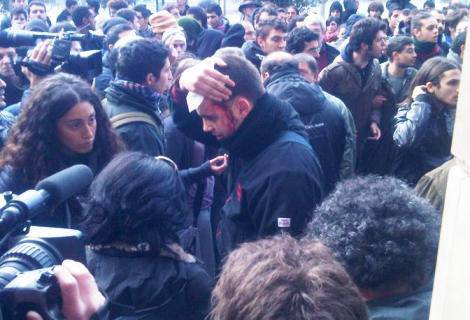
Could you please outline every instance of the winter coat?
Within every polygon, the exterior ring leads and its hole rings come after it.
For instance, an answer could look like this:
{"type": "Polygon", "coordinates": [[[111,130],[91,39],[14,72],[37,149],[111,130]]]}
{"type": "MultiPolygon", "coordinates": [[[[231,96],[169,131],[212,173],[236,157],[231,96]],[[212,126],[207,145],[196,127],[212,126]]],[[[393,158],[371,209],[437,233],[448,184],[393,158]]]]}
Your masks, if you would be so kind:
{"type": "Polygon", "coordinates": [[[88,249],[87,254],[88,267],[94,276],[100,289],[106,292],[108,301],[104,313],[104,319],[141,319],[164,320],[168,319],[183,320],[203,320],[209,311],[209,304],[212,281],[208,275],[199,264],[183,262],[167,257],[131,256],[114,252],[98,252],[88,249]]]}
{"type": "Polygon", "coordinates": [[[295,236],[300,235],[311,216],[312,209],[323,199],[324,179],[319,162],[306,139],[304,126],[292,106],[266,93],[260,98],[233,136],[219,141],[211,134],[202,132],[202,121],[195,111],[189,114],[184,95],[181,91],[173,90],[173,100],[176,106],[173,118],[176,125],[187,135],[209,145],[220,146],[227,150],[230,156],[230,164],[228,169],[228,197],[222,210],[217,241],[223,255],[240,243],[279,233],[278,218],[288,218],[290,222],[290,232],[295,236]]]}
{"type": "Polygon", "coordinates": [[[372,60],[366,68],[362,70],[365,74],[364,81],[361,76],[361,72],[352,62],[352,54],[348,44],[341,55],[336,58],[334,62],[326,67],[320,74],[319,79],[319,83],[322,89],[342,100],[351,112],[354,118],[358,135],[357,139],[358,145],[358,157],[360,158],[364,144],[370,134],[369,124],[373,121],[380,124],[380,109],[374,107],[372,103],[373,98],[378,95],[381,87],[381,71],[379,63],[376,59],[372,60]]]}
{"type": "Polygon", "coordinates": [[[128,150],[139,151],[154,156],[163,155],[165,148],[164,129],[162,121],[158,113],[156,106],[150,103],[140,95],[126,92],[119,87],[112,84],[106,91],[106,97],[103,101],[103,105],[107,114],[110,119],[115,116],[125,113],[132,112],[142,112],[150,116],[155,121],[156,127],[148,123],[140,122],[134,122],[122,125],[116,129],[120,137],[126,143],[128,150]]]}
{"type": "Polygon", "coordinates": [[[326,186],[325,191],[327,193],[332,190],[339,179],[340,167],[345,147],[346,125],[344,120],[338,108],[335,107],[331,101],[327,99],[318,85],[309,83],[300,75],[296,66],[287,64],[279,67],[271,73],[269,78],[265,85],[266,91],[271,94],[282,100],[290,103],[299,114],[300,118],[305,125],[309,136],[309,140],[318,157],[324,173],[326,186]]]}
{"type": "Polygon", "coordinates": [[[436,107],[436,103],[431,95],[427,94],[420,94],[409,106],[400,108],[394,120],[394,129],[393,138],[395,143],[399,149],[399,157],[396,163],[395,174],[414,185],[426,173],[438,167],[451,158],[450,150],[452,138],[454,119],[450,109],[444,106],[440,110],[436,107]]]}
{"type": "Polygon", "coordinates": [[[390,76],[388,72],[388,67],[391,62],[385,62],[380,65],[381,67],[382,77],[389,85],[390,92],[393,96],[394,100],[394,105],[403,102],[407,97],[410,89],[411,83],[415,76],[417,72],[416,68],[410,67],[406,68],[405,71],[402,83],[402,87],[399,92],[395,92],[392,87],[390,83],[390,76]]]}
{"type": "Polygon", "coordinates": [[[265,55],[260,46],[254,41],[248,41],[243,44],[242,49],[243,52],[248,60],[255,65],[259,71],[260,67],[262,61],[265,56],[265,55]]]}

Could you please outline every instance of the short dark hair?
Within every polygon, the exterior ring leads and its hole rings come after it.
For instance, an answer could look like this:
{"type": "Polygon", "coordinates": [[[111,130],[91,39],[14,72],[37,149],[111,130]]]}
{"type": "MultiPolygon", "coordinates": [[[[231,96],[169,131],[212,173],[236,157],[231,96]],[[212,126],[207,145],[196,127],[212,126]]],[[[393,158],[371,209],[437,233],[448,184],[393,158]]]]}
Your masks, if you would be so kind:
{"type": "Polygon", "coordinates": [[[77,0],[66,0],[65,4],[66,8],[69,8],[73,6],[78,4],[77,0]]]}
{"type": "Polygon", "coordinates": [[[312,41],[319,41],[320,36],[306,27],[301,27],[299,28],[295,28],[288,34],[286,42],[286,51],[293,54],[302,53],[305,48],[305,43],[312,41]]]}
{"type": "Polygon", "coordinates": [[[389,38],[386,48],[386,53],[389,58],[392,59],[393,52],[397,52],[401,53],[404,49],[406,46],[411,45],[413,44],[413,40],[411,37],[399,35],[400,36],[396,36],[389,38]]]}
{"type": "Polygon", "coordinates": [[[165,244],[178,243],[177,231],[182,228],[184,222],[185,202],[185,189],[177,170],[165,160],[157,160],[153,157],[139,152],[125,152],[117,155],[101,172],[95,179],[90,188],[90,196],[85,206],[85,219],[82,226],[87,242],[96,245],[102,245],[120,242],[134,246],[144,243],[148,243],[152,253],[159,253],[165,244]]]}
{"type": "Polygon", "coordinates": [[[361,44],[364,43],[370,47],[372,44],[378,32],[382,31],[386,32],[386,27],[385,23],[377,19],[371,18],[365,18],[358,21],[353,25],[349,41],[349,45],[353,51],[357,51],[361,48],[361,44]]]}
{"type": "Polygon", "coordinates": [[[297,61],[299,64],[303,62],[305,62],[309,68],[313,73],[318,74],[319,72],[319,68],[315,58],[312,55],[304,53],[299,53],[295,55],[294,56],[294,57],[297,61]]]}
{"type": "Polygon", "coordinates": [[[61,21],[63,22],[59,22],[53,25],[49,28],[49,32],[58,33],[62,31],[62,30],[65,32],[77,31],[77,28],[71,23],[67,21],[61,21]]]}
{"type": "Polygon", "coordinates": [[[287,8],[287,9],[292,8],[295,10],[297,15],[299,14],[299,9],[294,5],[289,5],[287,8]]]}
{"type": "Polygon", "coordinates": [[[98,13],[100,8],[100,4],[99,0],[86,0],[87,5],[92,9],[94,10],[97,15],[98,13]]]}
{"type": "Polygon", "coordinates": [[[434,17],[431,14],[425,11],[419,11],[412,17],[411,24],[411,29],[413,30],[417,29],[420,30],[423,26],[422,20],[423,20],[434,17]]]}
{"type": "Polygon", "coordinates": [[[369,289],[385,292],[395,289],[397,284],[404,283],[415,289],[431,279],[435,268],[440,228],[440,215],[427,200],[421,198],[404,182],[395,178],[370,175],[347,180],[339,184],[335,190],[314,212],[312,221],[308,224],[308,236],[319,240],[333,250],[334,255],[343,265],[360,289],[369,289]]]}
{"type": "Polygon", "coordinates": [[[451,50],[456,53],[460,55],[461,53],[461,46],[466,44],[466,31],[463,32],[462,32],[457,35],[452,43],[451,50]]]}
{"type": "Polygon", "coordinates": [[[225,62],[227,66],[221,67],[216,66],[217,70],[226,75],[235,83],[235,86],[231,89],[233,97],[240,95],[248,99],[253,102],[256,102],[265,92],[259,72],[253,64],[245,58],[232,54],[225,54],[223,53],[218,56],[225,62]]]}
{"type": "Polygon", "coordinates": [[[215,13],[218,17],[222,16],[222,10],[219,4],[215,3],[210,3],[207,7],[206,12],[209,13],[215,13]]]}
{"type": "Polygon", "coordinates": [[[44,2],[42,1],[35,0],[28,3],[28,15],[30,14],[30,10],[33,5],[45,7],[44,8],[46,11],[46,6],[44,2]]]}
{"type": "Polygon", "coordinates": [[[11,10],[10,17],[16,16],[19,15],[24,15],[24,16],[27,20],[28,14],[26,10],[22,8],[16,7],[11,10]]]}
{"type": "Polygon", "coordinates": [[[78,28],[82,27],[82,23],[83,19],[90,17],[93,14],[89,11],[89,7],[87,6],[78,6],[72,13],[72,19],[75,25],[78,28]]]}
{"type": "Polygon", "coordinates": [[[367,12],[370,13],[370,11],[378,11],[382,13],[384,12],[384,7],[382,3],[377,1],[374,1],[370,3],[368,7],[367,12]]]}
{"type": "Polygon", "coordinates": [[[127,31],[134,30],[134,29],[131,25],[127,23],[122,23],[124,24],[119,24],[114,26],[110,28],[106,35],[105,40],[105,42],[106,46],[113,45],[119,40],[119,36],[122,32],[127,31]]]}
{"type": "Polygon", "coordinates": [[[434,0],[426,0],[423,5],[423,8],[427,7],[426,6],[431,8],[433,9],[435,8],[435,4],[434,0]]]}
{"type": "Polygon", "coordinates": [[[140,4],[135,6],[134,7],[134,11],[139,12],[141,13],[144,18],[148,18],[152,13],[149,9],[148,10],[145,4],[140,4]]]}
{"type": "Polygon", "coordinates": [[[138,83],[143,83],[149,73],[151,73],[158,78],[167,58],[170,55],[168,49],[161,43],[155,40],[149,39],[138,39],[128,43],[119,49],[116,68],[117,76],[122,79],[138,83]]]}
{"type": "Polygon", "coordinates": [[[134,10],[132,9],[126,8],[122,8],[124,9],[120,9],[116,12],[116,16],[119,17],[123,18],[131,23],[133,23],[136,17],[136,14],[134,10]]]}
{"type": "Polygon", "coordinates": [[[199,6],[191,6],[193,7],[189,7],[186,12],[186,15],[192,15],[201,25],[204,29],[207,29],[207,16],[204,10],[199,6]]]}
{"type": "Polygon", "coordinates": [[[265,12],[270,16],[272,16],[276,18],[278,14],[277,8],[275,5],[271,4],[261,7],[256,13],[255,17],[255,21],[256,25],[259,21],[259,17],[261,16],[261,13],[265,12]]]}
{"type": "Polygon", "coordinates": [[[367,309],[356,286],[341,265],[334,260],[329,249],[319,242],[305,240],[300,242],[289,236],[278,236],[273,238],[244,243],[238,248],[230,253],[224,265],[218,281],[213,293],[213,307],[209,319],[225,320],[266,319],[275,320],[288,319],[295,320],[318,319],[353,320],[368,320],[367,309]]]}
{"type": "Polygon", "coordinates": [[[117,10],[125,8],[128,8],[128,2],[124,0],[109,0],[108,4],[107,2],[108,8],[110,8],[117,11],[117,10]]]}
{"type": "Polygon", "coordinates": [[[273,29],[276,30],[280,30],[284,32],[287,32],[287,27],[285,23],[282,20],[278,19],[272,19],[274,20],[265,21],[259,24],[258,28],[256,30],[256,37],[261,37],[259,38],[265,39],[273,29]]]}
{"type": "Polygon", "coordinates": [[[341,23],[341,19],[338,17],[333,16],[329,16],[326,21],[326,26],[328,26],[332,23],[330,22],[336,22],[336,23],[338,27],[338,29],[341,23]]]}

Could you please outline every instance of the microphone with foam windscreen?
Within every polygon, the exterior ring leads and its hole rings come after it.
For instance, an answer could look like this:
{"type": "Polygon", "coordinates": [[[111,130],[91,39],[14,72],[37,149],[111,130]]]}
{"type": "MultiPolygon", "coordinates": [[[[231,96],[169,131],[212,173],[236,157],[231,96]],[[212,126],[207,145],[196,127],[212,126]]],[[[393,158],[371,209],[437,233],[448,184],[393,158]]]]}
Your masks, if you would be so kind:
{"type": "Polygon", "coordinates": [[[29,190],[15,197],[5,206],[0,214],[0,237],[31,219],[37,215],[48,210],[52,210],[56,206],[60,204],[72,196],[79,193],[89,186],[93,179],[93,174],[90,168],[84,165],[75,165],[44,179],[38,183],[35,190],[29,190]]]}

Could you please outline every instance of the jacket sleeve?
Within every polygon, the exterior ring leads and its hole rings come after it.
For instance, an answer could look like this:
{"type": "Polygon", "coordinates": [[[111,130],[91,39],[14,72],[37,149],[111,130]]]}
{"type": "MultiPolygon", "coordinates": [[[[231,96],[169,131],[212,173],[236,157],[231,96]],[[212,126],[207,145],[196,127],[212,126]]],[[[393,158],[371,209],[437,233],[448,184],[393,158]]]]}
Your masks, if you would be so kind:
{"type": "Polygon", "coordinates": [[[320,72],[319,77],[319,83],[318,83],[323,90],[329,93],[334,95],[335,91],[334,92],[334,88],[337,84],[337,79],[335,79],[334,75],[331,71],[328,67],[328,66],[320,72]]]}
{"type": "Polygon", "coordinates": [[[189,168],[187,169],[179,170],[180,175],[185,184],[197,183],[203,179],[212,175],[212,173],[209,160],[204,163],[198,167],[189,168]]]}
{"type": "Polygon", "coordinates": [[[411,147],[420,141],[423,135],[431,115],[432,110],[430,98],[427,94],[420,94],[412,103],[409,107],[403,107],[399,109],[394,119],[394,128],[393,139],[396,145],[401,148],[404,147],[411,147]]]}
{"type": "Polygon", "coordinates": [[[165,146],[164,137],[161,133],[160,135],[155,128],[149,124],[143,123],[129,123],[117,128],[117,131],[129,150],[138,151],[145,153],[151,156],[163,155],[165,146]]]}
{"type": "Polygon", "coordinates": [[[300,235],[304,230],[311,216],[314,207],[321,202],[322,190],[319,182],[314,180],[311,175],[300,172],[284,172],[267,178],[263,185],[259,187],[259,192],[247,196],[254,199],[247,203],[252,203],[253,207],[249,209],[250,214],[255,231],[258,237],[263,237],[279,233],[278,218],[290,218],[290,233],[294,236],[300,235]]]}
{"type": "Polygon", "coordinates": [[[344,120],[346,133],[345,138],[345,143],[343,155],[340,165],[340,178],[341,180],[349,178],[353,175],[355,170],[356,164],[356,143],[357,133],[355,123],[352,114],[346,106],[340,101],[342,105],[340,106],[341,114],[344,120]]]}
{"type": "Polygon", "coordinates": [[[195,111],[189,113],[188,107],[186,101],[186,97],[187,93],[183,92],[178,86],[178,79],[174,85],[171,90],[171,98],[174,106],[173,119],[174,123],[177,127],[180,130],[187,136],[193,139],[201,142],[207,145],[218,147],[218,141],[212,134],[203,132],[202,120],[195,111]]]}
{"type": "Polygon", "coordinates": [[[186,293],[187,300],[189,303],[190,310],[188,320],[201,320],[206,319],[207,314],[209,313],[211,292],[213,287],[213,281],[204,269],[198,265],[195,265],[194,267],[188,270],[188,283],[186,293]]]}

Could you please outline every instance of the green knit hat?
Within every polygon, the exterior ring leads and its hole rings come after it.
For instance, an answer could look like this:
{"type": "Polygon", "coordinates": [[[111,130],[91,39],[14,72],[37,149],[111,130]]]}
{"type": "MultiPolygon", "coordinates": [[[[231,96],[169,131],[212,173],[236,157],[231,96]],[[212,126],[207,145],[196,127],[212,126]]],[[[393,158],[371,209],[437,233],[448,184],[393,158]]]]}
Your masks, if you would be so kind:
{"type": "Polygon", "coordinates": [[[203,31],[203,29],[199,22],[193,18],[189,17],[181,17],[178,21],[178,25],[183,28],[187,36],[188,40],[196,40],[203,31]]]}

